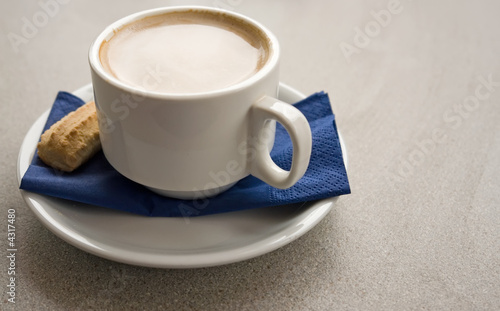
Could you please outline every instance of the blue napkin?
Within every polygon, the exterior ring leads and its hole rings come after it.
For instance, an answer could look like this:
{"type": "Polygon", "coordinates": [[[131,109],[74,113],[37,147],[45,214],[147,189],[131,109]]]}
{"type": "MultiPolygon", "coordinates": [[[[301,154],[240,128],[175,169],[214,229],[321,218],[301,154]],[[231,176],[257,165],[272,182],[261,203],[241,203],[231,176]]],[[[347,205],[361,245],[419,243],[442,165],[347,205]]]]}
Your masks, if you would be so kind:
{"type": "MultiPolygon", "coordinates": [[[[283,190],[272,187],[252,176],[248,176],[227,191],[215,197],[196,200],[178,200],[157,195],[146,188],[122,176],[110,165],[101,151],[81,167],[70,173],[61,172],[45,165],[36,154],[22,180],[19,188],[46,195],[148,216],[179,217],[198,216],[256,208],[288,204],[321,199],[351,193],[344,164],[334,117],[327,93],[318,92],[294,105],[305,115],[310,124],[313,140],[311,160],[307,172],[293,187],[283,190]]],[[[43,132],[67,114],[84,104],[82,100],[66,92],[59,92],[51,110],[43,132]]],[[[281,168],[290,169],[292,154],[292,144],[286,131],[279,123],[276,130],[275,144],[271,154],[273,159],[281,168]]]]}

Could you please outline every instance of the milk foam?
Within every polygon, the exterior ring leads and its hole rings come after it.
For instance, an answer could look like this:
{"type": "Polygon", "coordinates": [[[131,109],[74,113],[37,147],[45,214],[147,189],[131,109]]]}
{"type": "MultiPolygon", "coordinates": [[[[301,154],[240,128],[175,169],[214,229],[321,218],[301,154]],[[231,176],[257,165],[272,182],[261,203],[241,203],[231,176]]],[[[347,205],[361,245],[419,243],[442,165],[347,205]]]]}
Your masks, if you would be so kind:
{"type": "Polygon", "coordinates": [[[257,39],[249,40],[231,30],[216,23],[200,23],[195,19],[176,23],[147,23],[143,25],[138,21],[130,27],[118,31],[109,42],[103,44],[100,53],[101,61],[106,69],[119,80],[129,85],[151,91],[163,93],[195,93],[211,91],[225,88],[247,79],[258,71],[266,57],[266,52],[257,39]]]}

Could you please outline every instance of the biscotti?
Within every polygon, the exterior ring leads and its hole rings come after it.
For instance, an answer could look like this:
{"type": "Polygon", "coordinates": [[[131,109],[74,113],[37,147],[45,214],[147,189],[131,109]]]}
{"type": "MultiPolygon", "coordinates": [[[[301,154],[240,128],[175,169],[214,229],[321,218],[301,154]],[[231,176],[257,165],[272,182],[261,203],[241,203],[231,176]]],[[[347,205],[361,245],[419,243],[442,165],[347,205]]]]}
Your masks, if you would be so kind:
{"type": "Polygon", "coordinates": [[[70,172],[74,170],[93,156],[97,152],[101,149],[98,124],[95,105],[93,101],[87,103],[76,110],[70,113],[54,124],[42,134],[40,142],[38,144],[38,155],[43,162],[52,167],[66,172],[70,172]]]}

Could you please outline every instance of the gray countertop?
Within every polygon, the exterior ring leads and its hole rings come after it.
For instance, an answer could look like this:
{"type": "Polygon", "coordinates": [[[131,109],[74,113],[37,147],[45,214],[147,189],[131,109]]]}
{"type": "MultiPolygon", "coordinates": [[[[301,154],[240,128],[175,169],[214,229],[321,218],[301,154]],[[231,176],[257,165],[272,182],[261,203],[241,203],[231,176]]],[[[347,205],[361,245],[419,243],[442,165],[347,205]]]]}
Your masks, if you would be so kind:
{"type": "Polygon", "coordinates": [[[500,25],[498,1],[297,1],[94,1],[0,1],[0,91],[0,123],[2,142],[0,204],[1,259],[0,264],[1,310],[405,310],[411,309],[444,310],[500,310],[500,25]],[[49,107],[59,90],[72,91],[90,82],[87,54],[89,44],[106,25],[121,17],[144,9],[185,3],[224,7],[253,17],[269,27],[280,40],[283,52],[281,64],[282,81],[306,94],[322,90],[330,94],[338,125],[344,137],[349,155],[349,176],[353,194],[340,198],[330,213],[312,230],[297,240],[273,252],[245,261],[218,267],[183,270],[146,268],[113,262],[84,252],[64,242],[43,226],[21,197],[16,176],[16,162],[21,142],[32,123],[49,107]],[[8,302],[9,267],[7,235],[9,208],[16,212],[16,304],[8,302]]]}

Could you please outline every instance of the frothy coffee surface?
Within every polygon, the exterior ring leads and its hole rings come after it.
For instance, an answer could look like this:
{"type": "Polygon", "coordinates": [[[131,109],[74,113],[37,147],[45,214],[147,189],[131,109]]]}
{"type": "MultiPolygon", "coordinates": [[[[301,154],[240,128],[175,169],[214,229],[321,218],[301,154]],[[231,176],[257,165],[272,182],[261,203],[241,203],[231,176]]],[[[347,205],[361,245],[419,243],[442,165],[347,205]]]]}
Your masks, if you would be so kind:
{"type": "Polygon", "coordinates": [[[127,25],[116,32],[110,40],[102,44],[100,50],[100,60],[106,70],[125,84],[147,90],[163,93],[197,93],[222,89],[247,79],[258,71],[267,60],[269,52],[268,42],[263,34],[253,26],[223,14],[196,11],[169,13],[145,18],[127,25]]]}

